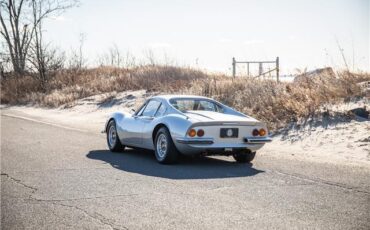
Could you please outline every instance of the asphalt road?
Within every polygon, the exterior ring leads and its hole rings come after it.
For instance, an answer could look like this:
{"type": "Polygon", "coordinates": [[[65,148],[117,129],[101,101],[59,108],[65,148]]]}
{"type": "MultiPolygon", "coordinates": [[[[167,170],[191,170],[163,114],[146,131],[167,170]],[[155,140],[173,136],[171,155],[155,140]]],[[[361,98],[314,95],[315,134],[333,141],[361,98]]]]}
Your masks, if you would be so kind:
{"type": "Polygon", "coordinates": [[[177,165],[159,165],[151,152],[128,150],[122,153],[112,153],[107,151],[104,135],[67,129],[11,117],[1,116],[1,229],[267,229],[308,229],[370,229],[370,170],[363,168],[281,159],[264,155],[258,155],[253,164],[238,164],[228,157],[184,159],[177,165]]]}

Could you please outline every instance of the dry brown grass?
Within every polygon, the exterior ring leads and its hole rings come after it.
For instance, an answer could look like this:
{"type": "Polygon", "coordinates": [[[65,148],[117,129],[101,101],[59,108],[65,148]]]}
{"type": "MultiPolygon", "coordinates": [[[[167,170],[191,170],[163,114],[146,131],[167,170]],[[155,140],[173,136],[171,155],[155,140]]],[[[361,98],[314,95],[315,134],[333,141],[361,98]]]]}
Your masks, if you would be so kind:
{"type": "Polygon", "coordinates": [[[104,67],[78,71],[64,70],[57,73],[47,84],[48,92],[42,92],[41,88],[36,80],[28,75],[20,78],[10,77],[1,80],[1,103],[8,104],[35,104],[50,107],[56,107],[80,98],[86,97],[97,94],[116,91],[117,92],[128,90],[135,90],[144,89],[150,91],[158,91],[159,88],[164,92],[175,92],[190,86],[192,81],[196,79],[201,79],[209,77],[205,73],[188,68],[182,68],[167,66],[143,66],[127,70],[127,69],[108,67],[104,67]]]}
{"type": "Polygon", "coordinates": [[[1,103],[10,104],[28,104],[52,107],[56,107],[89,96],[108,92],[144,89],[150,91],[157,91],[165,93],[183,93],[209,96],[241,111],[268,123],[270,128],[279,128],[291,121],[296,121],[302,118],[307,118],[314,115],[322,105],[336,102],[357,96],[361,96],[361,91],[356,83],[365,80],[370,80],[370,75],[365,73],[361,74],[353,74],[346,72],[339,73],[337,77],[321,75],[316,77],[302,75],[299,81],[288,83],[278,83],[273,81],[244,78],[232,79],[226,76],[207,74],[194,69],[165,66],[142,66],[130,70],[110,67],[104,67],[78,71],[64,70],[57,73],[55,77],[48,82],[48,92],[42,92],[41,88],[33,78],[28,76],[20,78],[9,78],[1,80],[1,103]]]}
{"type": "Polygon", "coordinates": [[[193,94],[209,96],[223,102],[228,105],[242,112],[253,116],[268,123],[270,128],[274,129],[282,127],[288,123],[315,116],[322,106],[326,104],[334,103],[356,97],[357,96],[362,96],[362,92],[356,83],[361,81],[370,79],[370,75],[364,74],[358,76],[344,72],[339,73],[337,77],[323,76],[319,76],[311,77],[303,76],[300,81],[289,83],[278,83],[274,81],[266,80],[266,81],[248,78],[241,79],[207,80],[202,79],[194,81],[192,86],[186,91],[193,94]]]}

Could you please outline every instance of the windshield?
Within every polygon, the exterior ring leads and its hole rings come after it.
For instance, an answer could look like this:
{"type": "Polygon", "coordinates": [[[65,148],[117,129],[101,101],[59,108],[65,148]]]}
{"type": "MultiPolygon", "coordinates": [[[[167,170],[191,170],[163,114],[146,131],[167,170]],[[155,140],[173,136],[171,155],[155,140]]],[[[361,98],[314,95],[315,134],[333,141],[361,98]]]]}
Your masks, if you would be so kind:
{"type": "Polygon", "coordinates": [[[193,111],[209,111],[222,113],[223,111],[221,106],[212,101],[205,99],[196,99],[186,98],[183,98],[179,99],[171,99],[170,101],[171,105],[182,112],[193,111]]]}

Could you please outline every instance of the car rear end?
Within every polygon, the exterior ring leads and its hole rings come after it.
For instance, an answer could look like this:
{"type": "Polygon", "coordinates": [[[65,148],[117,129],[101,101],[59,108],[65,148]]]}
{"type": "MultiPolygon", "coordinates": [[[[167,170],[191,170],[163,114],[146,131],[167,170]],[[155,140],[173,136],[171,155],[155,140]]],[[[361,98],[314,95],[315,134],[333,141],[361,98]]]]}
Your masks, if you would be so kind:
{"type": "Polygon", "coordinates": [[[185,136],[176,138],[176,146],[183,154],[197,154],[202,153],[210,155],[217,154],[226,155],[230,155],[236,152],[247,149],[254,152],[262,147],[266,143],[271,141],[271,137],[268,137],[268,132],[266,126],[260,122],[242,121],[237,122],[201,122],[195,123],[189,127],[185,136]]]}

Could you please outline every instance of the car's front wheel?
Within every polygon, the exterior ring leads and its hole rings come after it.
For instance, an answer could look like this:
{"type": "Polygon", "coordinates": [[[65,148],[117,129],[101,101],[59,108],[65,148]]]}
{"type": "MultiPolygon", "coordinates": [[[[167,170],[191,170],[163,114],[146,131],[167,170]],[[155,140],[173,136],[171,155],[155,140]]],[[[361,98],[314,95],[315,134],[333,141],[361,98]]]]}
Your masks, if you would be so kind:
{"type": "Polygon", "coordinates": [[[107,143],[110,150],[110,151],[114,152],[118,152],[123,151],[125,146],[122,145],[118,136],[115,120],[111,120],[108,125],[107,130],[107,143]]]}
{"type": "Polygon", "coordinates": [[[248,150],[247,151],[243,151],[238,153],[233,154],[234,159],[239,163],[248,163],[250,162],[255,158],[256,152],[252,152],[248,150]]]}
{"type": "Polygon", "coordinates": [[[165,127],[161,127],[158,131],[155,138],[155,155],[158,162],[165,164],[175,163],[177,160],[179,153],[171,138],[169,130],[165,127]]]}

